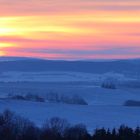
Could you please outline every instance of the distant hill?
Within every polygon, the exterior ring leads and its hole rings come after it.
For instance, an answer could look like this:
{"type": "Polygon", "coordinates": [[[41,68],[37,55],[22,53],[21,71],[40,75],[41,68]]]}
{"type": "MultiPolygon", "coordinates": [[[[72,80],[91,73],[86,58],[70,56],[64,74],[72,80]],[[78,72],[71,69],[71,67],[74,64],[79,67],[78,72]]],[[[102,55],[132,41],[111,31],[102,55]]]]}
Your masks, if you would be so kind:
{"type": "Polygon", "coordinates": [[[29,58],[25,58],[7,57],[9,58],[5,58],[5,62],[3,57],[2,59],[1,57],[0,60],[4,60],[2,61],[0,61],[0,72],[9,71],[19,71],[30,72],[49,71],[68,71],[77,72],[96,73],[102,73],[113,72],[127,74],[136,74],[134,75],[140,74],[140,61],[139,59],[135,60],[125,60],[107,61],[102,61],[98,62],[94,61],[69,61],[45,60],[29,58]]]}

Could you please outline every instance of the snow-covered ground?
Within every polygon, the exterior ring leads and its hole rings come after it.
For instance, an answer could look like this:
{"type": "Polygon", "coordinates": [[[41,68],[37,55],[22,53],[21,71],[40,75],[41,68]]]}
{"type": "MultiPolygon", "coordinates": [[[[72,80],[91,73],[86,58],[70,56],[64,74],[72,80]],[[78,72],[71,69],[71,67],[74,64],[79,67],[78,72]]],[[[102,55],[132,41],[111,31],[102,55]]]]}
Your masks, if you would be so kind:
{"type": "Polygon", "coordinates": [[[74,124],[81,123],[85,124],[90,132],[91,131],[96,128],[103,127],[109,128],[118,127],[122,124],[125,124],[134,127],[140,125],[140,107],[127,107],[123,106],[124,102],[128,100],[136,100],[140,101],[140,88],[134,89],[136,88],[121,87],[121,86],[116,89],[109,89],[101,88],[101,82],[105,79],[109,77],[115,77],[119,82],[123,82],[131,80],[135,80],[121,74],[113,73],[106,73],[101,75],[99,74],[94,74],[75,72],[4,72],[0,74],[0,97],[3,98],[10,94],[22,94],[29,93],[41,95],[45,98],[47,94],[53,92],[53,93],[62,94],[67,96],[72,95],[78,95],[82,97],[89,105],[71,105],[59,103],[55,103],[47,102],[43,103],[27,101],[21,101],[6,99],[0,99],[0,111],[3,111],[5,109],[9,109],[29,119],[34,121],[37,125],[41,125],[45,120],[51,117],[59,117],[64,118],[74,124]]]}
{"type": "Polygon", "coordinates": [[[139,119],[140,113],[140,108],[138,107],[125,107],[118,105],[91,105],[87,106],[77,105],[68,105],[64,104],[48,103],[41,103],[22,101],[2,100],[0,100],[0,109],[1,111],[5,109],[6,108],[10,109],[27,118],[28,118],[33,121],[38,125],[39,125],[43,124],[46,119],[57,116],[58,117],[65,118],[70,122],[73,124],[82,123],[86,125],[89,131],[91,131],[96,128],[100,128],[104,126],[105,128],[109,128],[118,127],[122,124],[125,124],[130,126],[133,127],[140,125],[140,117],[139,119]]]}

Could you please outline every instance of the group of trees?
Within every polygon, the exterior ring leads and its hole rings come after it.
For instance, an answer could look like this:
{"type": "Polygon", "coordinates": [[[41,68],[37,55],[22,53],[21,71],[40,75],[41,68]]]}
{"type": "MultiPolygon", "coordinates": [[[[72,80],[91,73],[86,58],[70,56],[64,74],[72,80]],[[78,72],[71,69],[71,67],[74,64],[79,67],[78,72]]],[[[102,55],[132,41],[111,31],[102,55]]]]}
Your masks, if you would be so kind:
{"type": "Polygon", "coordinates": [[[116,85],[117,82],[116,82],[115,78],[110,78],[112,77],[108,78],[107,78],[102,82],[101,87],[103,88],[112,89],[116,89],[117,88],[116,85]]]}
{"type": "Polygon", "coordinates": [[[70,96],[70,95],[59,94],[54,92],[50,92],[52,93],[48,93],[46,96],[46,100],[50,101],[51,102],[63,103],[67,104],[71,104],[84,105],[88,105],[88,103],[80,96],[75,94],[70,96]]]}
{"type": "Polygon", "coordinates": [[[29,94],[22,95],[18,94],[20,95],[16,94],[18,95],[8,95],[8,98],[16,100],[23,100],[30,101],[41,102],[45,102],[45,99],[42,97],[38,95],[34,94],[33,94],[27,93],[29,94]]]}
{"type": "Polygon", "coordinates": [[[110,72],[105,74],[104,74],[102,79],[101,86],[102,88],[111,89],[116,89],[121,85],[122,85],[123,82],[124,84],[125,76],[123,74],[113,73],[115,72],[110,72]]]}
{"type": "Polygon", "coordinates": [[[75,94],[73,95],[68,95],[60,94],[53,92],[46,94],[46,97],[43,97],[38,94],[39,95],[35,94],[32,94],[28,93],[24,95],[18,94],[10,94],[9,93],[8,98],[16,100],[23,100],[28,101],[43,102],[47,101],[51,102],[60,103],[70,104],[83,105],[88,105],[88,103],[80,96],[75,94]]]}
{"type": "Polygon", "coordinates": [[[140,129],[138,126],[136,129],[132,129],[128,127],[122,125],[119,129],[107,130],[103,128],[101,129],[96,129],[94,133],[93,134],[89,134],[85,126],[81,124],[76,125],[72,125],[67,122],[67,120],[58,118],[57,117],[46,121],[42,127],[38,127],[33,123],[32,122],[21,117],[8,110],[7,110],[0,114],[0,140],[140,140],[140,129]]]}

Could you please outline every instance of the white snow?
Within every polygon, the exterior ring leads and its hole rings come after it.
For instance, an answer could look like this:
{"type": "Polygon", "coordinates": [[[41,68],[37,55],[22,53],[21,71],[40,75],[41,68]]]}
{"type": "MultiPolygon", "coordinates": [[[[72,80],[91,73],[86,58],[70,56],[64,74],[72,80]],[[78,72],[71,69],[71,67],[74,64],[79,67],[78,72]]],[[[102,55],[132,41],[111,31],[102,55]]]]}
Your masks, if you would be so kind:
{"type": "Polygon", "coordinates": [[[76,72],[5,72],[0,74],[0,81],[3,83],[0,83],[0,97],[3,98],[9,93],[19,94],[28,93],[36,93],[44,96],[45,97],[47,93],[54,92],[60,94],[69,95],[76,94],[80,96],[85,99],[88,103],[88,105],[72,105],[56,103],[42,103],[27,101],[21,101],[5,99],[0,99],[0,111],[3,111],[5,109],[9,109],[35,122],[39,126],[47,119],[53,117],[59,117],[64,118],[74,124],[81,123],[85,124],[87,126],[88,130],[92,132],[96,128],[104,127],[108,128],[118,127],[123,124],[133,127],[140,125],[140,107],[127,107],[123,106],[124,102],[128,100],[136,100],[140,101],[140,89],[128,88],[120,87],[114,90],[112,89],[105,89],[100,87],[101,82],[108,77],[114,76],[117,80],[123,82],[131,79],[123,75],[115,73],[107,73],[102,75],[98,74],[92,74],[76,72]]]}

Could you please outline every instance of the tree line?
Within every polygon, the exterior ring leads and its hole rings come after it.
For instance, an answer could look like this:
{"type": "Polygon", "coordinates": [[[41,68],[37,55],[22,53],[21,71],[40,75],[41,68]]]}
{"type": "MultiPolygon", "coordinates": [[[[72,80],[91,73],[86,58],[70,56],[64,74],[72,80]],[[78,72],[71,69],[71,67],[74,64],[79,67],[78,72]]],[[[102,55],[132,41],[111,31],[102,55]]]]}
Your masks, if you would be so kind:
{"type": "Polygon", "coordinates": [[[0,114],[0,140],[140,140],[140,128],[138,127],[134,129],[122,125],[120,128],[111,130],[109,128],[108,130],[103,128],[101,129],[97,129],[91,134],[87,131],[86,126],[82,124],[72,125],[67,121],[67,120],[56,117],[50,119],[45,122],[41,128],[37,126],[32,122],[27,119],[23,118],[8,110],[5,110],[4,112],[0,114]]]}

